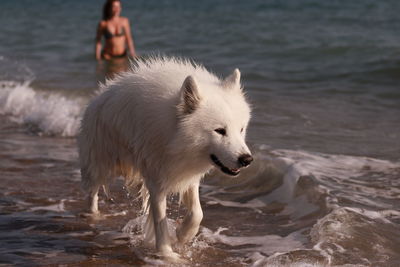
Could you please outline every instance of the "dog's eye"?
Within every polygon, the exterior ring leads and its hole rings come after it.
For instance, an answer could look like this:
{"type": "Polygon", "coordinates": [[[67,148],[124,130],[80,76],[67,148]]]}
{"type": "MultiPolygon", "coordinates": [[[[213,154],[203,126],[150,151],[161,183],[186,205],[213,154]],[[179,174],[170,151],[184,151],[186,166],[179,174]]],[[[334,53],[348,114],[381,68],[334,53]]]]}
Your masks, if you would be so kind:
{"type": "Polygon", "coordinates": [[[242,127],[240,132],[243,133],[244,127],[243,129],[242,127]]]}
{"type": "Polygon", "coordinates": [[[217,128],[219,129],[215,129],[215,133],[216,132],[221,135],[225,136],[226,134],[226,130],[223,128],[217,128]]]}

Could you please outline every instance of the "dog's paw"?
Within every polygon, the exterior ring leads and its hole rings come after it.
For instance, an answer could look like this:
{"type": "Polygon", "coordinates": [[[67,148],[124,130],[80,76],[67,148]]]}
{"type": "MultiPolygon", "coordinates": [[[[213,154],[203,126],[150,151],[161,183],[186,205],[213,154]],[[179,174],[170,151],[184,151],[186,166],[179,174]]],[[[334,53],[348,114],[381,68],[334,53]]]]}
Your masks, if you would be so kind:
{"type": "Polygon", "coordinates": [[[165,248],[165,249],[157,253],[162,259],[171,263],[178,264],[184,264],[188,262],[180,256],[181,255],[177,253],[172,250],[172,248],[168,247],[170,248],[165,248]]]}
{"type": "Polygon", "coordinates": [[[162,257],[162,258],[167,261],[171,263],[178,264],[187,264],[188,262],[188,261],[182,258],[178,253],[174,252],[169,252],[165,254],[163,252],[162,257]]]}

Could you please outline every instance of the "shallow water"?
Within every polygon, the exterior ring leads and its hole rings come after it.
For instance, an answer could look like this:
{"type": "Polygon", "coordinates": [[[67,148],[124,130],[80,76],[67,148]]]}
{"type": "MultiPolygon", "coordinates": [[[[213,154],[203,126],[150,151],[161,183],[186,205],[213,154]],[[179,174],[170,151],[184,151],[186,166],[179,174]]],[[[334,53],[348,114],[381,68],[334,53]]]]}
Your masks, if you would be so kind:
{"type": "MultiPolygon", "coordinates": [[[[400,212],[395,208],[399,206],[400,186],[400,163],[369,158],[334,155],[285,150],[266,150],[262,147],[252,148],[256,153],[256,162],[238,178],[228,178],[215,173],[205,178],[201,191],[201,199],[204,212],[204,218],[200,232],[193,243],[184,248],[177,248],[191,266],[205,266],[219,263],[223,266],[241,266],[250,264],[254,266],[299,264],[299,266],[357,264],[365,266],[395,266],[400,262],[399,232],[400,212]]],[[[98,219],[84,216],[85,198],[80,189],[78,165],[75,140],[66,138],[38,136],[14,123],[7,122],[6,118],[2,117],[0,152],[2,181],[0,192],[1,213],[0,218],[1,262],[28,266],[59,264],[91,264],[120,265],[165,264],[158,259],[152,248],[144,244],[140,229],[139,203],[124,188],[122,181],[117,181],[111,189],[112,202],[101,196],[100,208],[104,216],[98,219]]],[[[176,198],[171,197],[169,214],[172,229],[176,225],[176,221],[184,215],[184,209],[177,206],[176,198]]]]}
{"type": "MultiPolygon", "coordinates": [[[[163,53],[193,58],[223,77],[237,67],[241,70],[244,87],[254,109],[247,139],[257,160],[235,180],[213,172],[204,179],[201,189],[201,200],[205,216],[200,231],[194,242],[183,248],[176,248],[191,266],[400,266],[400,66],[398,1],[336,1],[324,2],[311,0],[291,1],[221,1],[183,2],[175,1],[123,1],[123,14],[131,19],[137,51],[145,57],[152,53],[163,53]]],[[[69,266],[104,265],[119,266],[164,264],[143,241],[140,230],[141,223],[140,205],[133,194],[129,194],[119,179],[111,188],[112,201],[101,194],[100,208],[105,216],[94,218],[84,215],[85,197],[80,188],[80,177],[75,139],[83,110],[109,69],[115,69],[115,65],[97,65],[93,58],[93,42],[96,24],[100,18],[101,4],[97,1],[43,1],[33,4],[27,0],[14,1],[6,0],[0,3],[0,86],[0,264],[22,266],[65,265],[69,266]]],[[[175,197],[171,195],[169,213],[171,229],[175,228],[185,209],[178,205],[175,197]]]]}
{"type": "MultiPolygon", "coordinates": [[[[110,189],[113,202],[105,201],[100,201],[100,208],[103,214],[101,218],[93,218],[84,214],[86,202],[79,183],[80,177],[77,160],[76,145],[73,139],[50,137],[43,137],[37,142],[38,137],[27,131],[22,131],[16,124],[8,122],[2,117],[5,122],[0,129],[1,141],[1,159],[0,171],[2,175],[2,182],[0,192],[1,213],[0,218],[0,246],[1,264],[9,264],[33,266],[39,266],[56,264],[105,265],[118,265],[125,266],[149,263],[157,264],[162,261],[149,255],[155,254],[151,248],[141,245],[140,237],[133,239],[136,244],[132,245],[128,234],[121,231],[129,220],[138,216],[140,208],[134,198],[130,197],[120,180],[110,189]]],[[[232,257],[229,252],[216,248],[209,247],[205,242],[203,246],[198,240],[202,252],[192,249],[187,249],[188,260],[195,260],[199,263],[208,264],[219,261],[228,262],[234,266],[239,264],[240,260],[232,257]],[[200,253],[208,253],[206,258],[200,253]]],[[[175,210],[171,210],[177,220],[181,211],[175,206],[175,210]]]]}

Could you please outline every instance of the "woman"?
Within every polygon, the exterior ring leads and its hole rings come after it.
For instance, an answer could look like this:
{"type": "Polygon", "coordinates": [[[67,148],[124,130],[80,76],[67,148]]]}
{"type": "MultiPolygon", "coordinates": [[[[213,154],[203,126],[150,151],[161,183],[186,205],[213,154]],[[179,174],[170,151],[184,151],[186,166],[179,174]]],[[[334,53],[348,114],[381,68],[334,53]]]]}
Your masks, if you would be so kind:
{"type": "Polygon", "coordinates": [[[97,60],[105,59],[108,60],[118,58],[125,58],[128,56],[127,51],[127,46],[131,57],[136,57],[130,26],[128,18],[122,17],[120,16],[121,10],[121,4],[120,0],[107,0],[103,8],[103,20],[99,24],[97,30],[95,51],[97,60]],[[106,42],[102,51],[102,44],[101,40],[103,34],[106,42]]]}

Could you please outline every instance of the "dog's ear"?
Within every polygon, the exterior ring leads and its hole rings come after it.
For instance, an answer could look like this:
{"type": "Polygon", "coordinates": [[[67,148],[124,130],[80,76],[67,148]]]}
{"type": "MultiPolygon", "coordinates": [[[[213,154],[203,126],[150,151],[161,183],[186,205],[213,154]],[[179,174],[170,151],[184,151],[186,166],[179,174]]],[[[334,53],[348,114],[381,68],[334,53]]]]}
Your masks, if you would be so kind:
{"type": "Polygon", "coordinates": [[[222,83],[223,87],[226,88],[236,88],[240,89],[241,88],[240,83],[240,78],[241,74],[239,70],[236,68],[231,75],[230,75],[226,78],[225,79],[222,83]]]}
{"type": "Polygon", "coordinates": [[[201,97],[199,93],[198,87],[195,80],[192,76],[188,76],[184,81],[182,85],[181,92],[181,101],[178,107],[179,111],[184,114],[190,114],[194,112],[197,108],[201,100],[201,97]]]}

